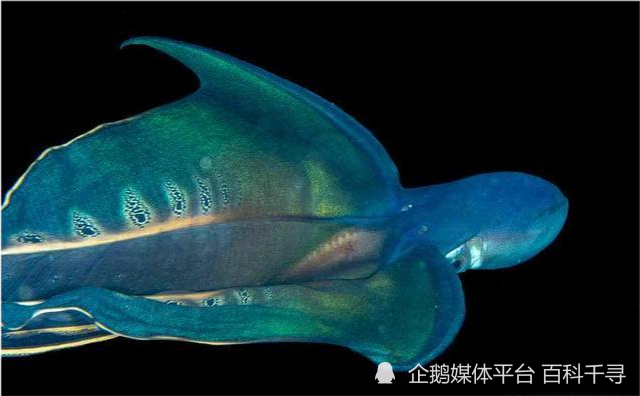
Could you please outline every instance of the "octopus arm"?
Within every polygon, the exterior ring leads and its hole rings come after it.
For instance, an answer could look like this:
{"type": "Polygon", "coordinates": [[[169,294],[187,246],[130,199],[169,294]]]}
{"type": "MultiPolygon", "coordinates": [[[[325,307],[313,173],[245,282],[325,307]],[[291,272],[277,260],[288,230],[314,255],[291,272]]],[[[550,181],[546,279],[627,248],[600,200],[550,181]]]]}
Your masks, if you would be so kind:
{"type": "Polygon", "coordinates": [[[33,318],[52,310],[81,312],[108,333],[139,339],[174,339],[213,344],[226,344],[287,341],[328,343],[347,347],[378,363],[386,361],[399,369],[410,369],[416,364],[432,360],[448,346],[459,329],[464,317],[464,299],[458,275],[446,260],[432,247],[413,248],[387,268],[367,278],[347,280],[333,280],[250,288],[228,289],[193,294],[140,297],[130,296],[99,288],[83,288],[53,297],[41,304],[27,306],[10,303],[2,304],[4,324],[11,330],[25,326],[33,318]]]}

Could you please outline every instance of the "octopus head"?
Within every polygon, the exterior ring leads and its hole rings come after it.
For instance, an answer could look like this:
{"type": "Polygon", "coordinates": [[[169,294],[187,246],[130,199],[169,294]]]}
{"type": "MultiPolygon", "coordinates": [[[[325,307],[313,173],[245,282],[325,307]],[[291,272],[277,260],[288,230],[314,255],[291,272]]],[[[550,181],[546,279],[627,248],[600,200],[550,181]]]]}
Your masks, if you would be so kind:
{"type": "Polygon", "coordinates": [[[493,269],[509,267],[522,263],[537,254],[554,240],[562,228],[568,213],[568,201],[555,185],[541,178],[523,173],[509,172],[498,172],[477,175],[449,183],[422,188],[408,190],[404,209],[412,229],[422,230],[423,239],[438,248],[460,272],[469,269],[493,269]]]}

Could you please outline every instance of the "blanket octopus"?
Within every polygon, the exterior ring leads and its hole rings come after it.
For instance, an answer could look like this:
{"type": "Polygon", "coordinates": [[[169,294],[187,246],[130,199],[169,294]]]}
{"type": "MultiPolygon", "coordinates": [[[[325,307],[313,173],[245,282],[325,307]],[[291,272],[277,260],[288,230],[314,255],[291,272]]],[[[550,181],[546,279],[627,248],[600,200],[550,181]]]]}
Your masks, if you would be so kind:
{"type": "Polygon", "coordinates": [[[101,125],[63,145],[46,149],[6,195],[2,208],[2,356],[22,356],[108,340],[119,336],[137,339],[173,339],[209,344],[269,342],[315,342],[345,346],[376,363],[387,362],[402,370],[432,360],[452,342],[465,316],[464,297],[458,272],[506,268],[530,259],[553,241],[564,224],[569,202],[555,185],[535,176],[514,172],[484,173],[448,183],[418,188],[402,188],[395,164],[369,130],[331,103],[301,87],[233,57],[198,46],[162,38],[138,36],[122,45],[146,45],[178,60],[197,75],[200,87],[189,96],[124,120],[101,125]]]}

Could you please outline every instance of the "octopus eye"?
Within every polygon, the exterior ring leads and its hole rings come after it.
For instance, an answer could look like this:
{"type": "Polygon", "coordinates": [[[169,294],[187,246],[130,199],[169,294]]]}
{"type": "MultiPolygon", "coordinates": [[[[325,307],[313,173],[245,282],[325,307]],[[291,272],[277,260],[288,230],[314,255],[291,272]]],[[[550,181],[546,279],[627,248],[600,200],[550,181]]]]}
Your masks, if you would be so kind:
{"type": "Polygon", "coordinates": [[[484,253],[483,240],[479,237],[474,237],[464,243],[447,254],[446,257],[458,272],[463,272],[470,268],[475,269],[480,268],[484,259],[483,255],[484,253]],[[457,264],[458,261],[461,264],[457,264]]]}

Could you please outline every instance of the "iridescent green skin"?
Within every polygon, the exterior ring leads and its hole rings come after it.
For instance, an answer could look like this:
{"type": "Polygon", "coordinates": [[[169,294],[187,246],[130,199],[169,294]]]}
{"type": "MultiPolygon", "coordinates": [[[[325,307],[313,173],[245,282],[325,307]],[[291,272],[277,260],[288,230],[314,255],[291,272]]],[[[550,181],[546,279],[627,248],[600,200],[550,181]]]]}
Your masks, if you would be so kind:
{"type": "Polygon", "coordinates": [[[146,44],[177,59],[194,71],[202,83],[197,92],[183,99],[120,122],[104,125],[62,146],[46,151],[4,199],[2,244],[3,355],[12,356],[42,352],[103,340],[114,334],[135,338],[168,338],[210,343],[274,342],[279,341],[321,342],[347,346],[378,363],[384,361],[403,369],[433,359],[452,341],[464,318],[464,299],[457,272],[470,268],[498,268],[517,264],[535,255],[555,238],[566,218],[567,202],[554,185],[530,175],[507,173],[481,175],[448,184],[408,190],[401,188],[396,168],[377,140],[361,125],[333,105],[306,90],[255,67],[215,51],[161,38],[136,38],[124,44],[146,44]]]}

